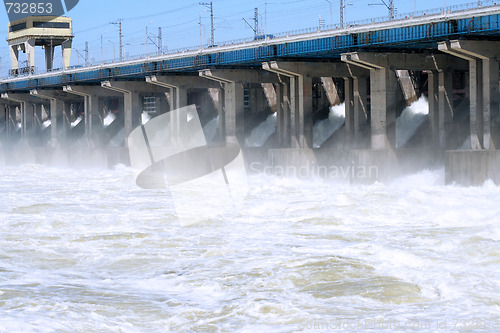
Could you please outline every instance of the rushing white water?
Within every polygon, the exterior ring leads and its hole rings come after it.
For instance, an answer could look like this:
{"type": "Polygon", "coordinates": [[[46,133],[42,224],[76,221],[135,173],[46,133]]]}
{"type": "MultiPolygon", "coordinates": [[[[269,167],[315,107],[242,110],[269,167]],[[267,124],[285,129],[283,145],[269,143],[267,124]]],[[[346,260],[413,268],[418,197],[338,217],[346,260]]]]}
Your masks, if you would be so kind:
{"type": "Polygon", "coordinates": [[[109,112],[103,120],[103,125],[104,127],[108,127],[116,118],[116,115],[110,112],[109,112]]]}
{"type": "Polygon", "coordinates": [[[355,185],[317,180],[284,179],[260,176],[249,179],[250,191],[242,206],[232,213],[188,227],[179,227],[170,195],[160,190],[141,190],[135,186],[132,170],[119,166],[112,170],[69,170],[26,165],[0,169],[2,192],[0,203],[0,332],[311,332],[322,331],[365,332],[492,332],[499,331],[500,311],[500,188],[488,182],[483,187],[465,188],[443,185],[443,171],[428,171],[399,179],[389,184],[355,185]],[[489,329],[467,329],[481,325],[488,325],[489,329]]]}
{"type": "Polygon", "coordinates": [[[269,115],[266,120],[254,128],[251,133],[250,136],[245,139],[245,147],[262,147],[272,134],[276,132],[277,124],[277,113],[272,113],[274,114],[269,115]]]}
{"type": "Polygon", "coordinates": [[[142,112],[141,117],[141,122],[143,125],[147,123],[151,118],[150,114],[146,112],[142,112]]]}
{"type": "Polygon", "coordinates": [[[345,103],[335,106],[330,107],[329,117],[316,123],[313,129],[313,148],[320,148],[322,144],[344,125],[345,121],[345,103]]]}
{"type": "Polygon", "coordinates": [[[427,99],[423,96],[409,106],[404,109],[401,115],[397,118],[396,123],[396,146],[399,148],[404,147],[405,144],[412,138],[428,117],[429,111],[429,107],[427,99]]]}
{"type": "Polygon", "coordinates": [[[71,126],[72,128],[77,126],[83,119],[83,117],[81,116],[77,117],[71,124],[71,126]]]}

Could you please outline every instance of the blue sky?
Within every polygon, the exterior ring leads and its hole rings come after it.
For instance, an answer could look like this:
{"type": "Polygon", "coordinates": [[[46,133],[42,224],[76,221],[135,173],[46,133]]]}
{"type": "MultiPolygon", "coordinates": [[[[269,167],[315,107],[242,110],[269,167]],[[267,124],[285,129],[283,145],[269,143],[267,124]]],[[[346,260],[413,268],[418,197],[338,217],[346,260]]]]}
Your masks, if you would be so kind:
{"type": "MultiPolygon", "coordinates": [[[[182,1],[160,0],[145,0],[141,1],[125,0],[80,0],[78,5],[68,14],[73,20],[73,27],[75,38],[73,44],[72,65],[83,64],[85,42],[89,43],[89,55],[98,64],[101,59],[101,35],[103,49],[102,56],[103,60],[111,60],[119,55],[118,42],[118,27],[109,23],[122,19],[124,49],[125,55],[135,55],[151,53],[157,48],[152,41],[157,42],[158,28],[162,27],[163,47],[169,50],[187,47],[193,47],[206,42],[210,34],[210,14],[206,7],[199,4],[201,2],[211,2],[206,0],[188,0],[182,1]]],[[[320,17],[327,24],[339,22],[339,0],[267,0],[213,0],[216,43],[252,37],[254,33],[246,24],[243,18],[253,25],[254,9],[258,7],[262,29],[267,15],[267,33],[273,34],[318,26],[320,17]],[[333,8],[333,18],[329,11],[333,8]]],[[[346,21],[354,21],[377,17],[388,16],[388,11],[381,0],[347,0],[346,21]]],[[[408,13],[441,7],[445,4],[445,0],[393,0],[398,14],[408,13]]],[[[10,67],[7,43],[0,44],[1,72],[5,73],[10,67]]],[[[6,40],[8,21],[4,9],[0,15],[0,32],[6,40]]],[[[41,49],[37,49],[37,67],[44,67],[41,49]]],[[[451,6],[472,2],[460,0],[447,0],[446,5],[451,6]]],[[[60,51],[56,48],[55,67],[62,61],[60,51]]]]}

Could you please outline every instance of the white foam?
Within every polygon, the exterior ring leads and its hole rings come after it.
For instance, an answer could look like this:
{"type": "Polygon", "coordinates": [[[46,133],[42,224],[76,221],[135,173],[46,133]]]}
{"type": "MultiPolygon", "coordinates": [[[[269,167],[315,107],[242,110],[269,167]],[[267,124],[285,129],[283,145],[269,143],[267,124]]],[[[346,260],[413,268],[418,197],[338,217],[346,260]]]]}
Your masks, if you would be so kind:
{"type": "Polygon", "coordinates": [[[146,112],[142,112],[141,117],[141,122],[143,125],[147,123],[151,118],[150,114],[146,112]]]}
{"type": "Polygon", "coordinates": [[[427,99],[424,95],[415,102],[403,110],[402,114],[397,118],[396,123],[396,147],[400,148],[405,146],[405,145],[423,124],[427,118],[429,113],[429,107],[427,99]]]}
{"type": "Polygon", "coordinates": [[[262,147],[272,134],[275,133],[277,125],[277,117],[276,113],[272,113],[274,114],[269,115],[266,120],[253,129],[249,137],[245,138],[245,147],[262,147]]]}
{"type": "Polygon", "coordinates": [[[76,127],[83,119],[82,115],[81,117],[80,115],[79,117],[75,119],[76,120],[71,123],[71,127],[76,127]]]}
{"type": "Polygon", "coordinates": [[[116,115],[110,112],[109,112],[105,118],[103,120],[103,125],[104,127],[108,127],[116,118],[116,115]]]}
{"type": "Polygon", "coordinates": [[[330,107],[329,115],[327,119],[322,120],[316,123],[313,128],[313,148],[320,148],[322,144],[344,125],[345,121],[345,103],[342,104],[335,106],[330,107]]]}
{"type": "MultiPolygon", "coordinates": [[[[474,318],[478,313],[493,321],[498,312],[499,240],[500,188],[491,182],[475,188],[442,185],[443,170],[427,171],[401,178],[389,184],[351,185],[254,175],[249,180],[249,194],[239,209],[196,225],[180,228],[172,198],[166,191],[137,189],[131,169],[120,164],[113,170],[78,170],[50,168],[32,164],[18,167],[0,167],[0,184],[5,195],[0,202],[0,302],[0,331],[112,331],[145,332],[161,327],[173,331],[225,330],[278,332],[300,331],[300,326],[311,321],[329,322],[338,318],[415,320],[421,318],[434,322],[448,318],[474,318]]],[[[219,194],[206,185],[196,191],[216,198],[219,194]]],[[[199,207],[193,202],[191,208],[196,211],[199,207]]]]}

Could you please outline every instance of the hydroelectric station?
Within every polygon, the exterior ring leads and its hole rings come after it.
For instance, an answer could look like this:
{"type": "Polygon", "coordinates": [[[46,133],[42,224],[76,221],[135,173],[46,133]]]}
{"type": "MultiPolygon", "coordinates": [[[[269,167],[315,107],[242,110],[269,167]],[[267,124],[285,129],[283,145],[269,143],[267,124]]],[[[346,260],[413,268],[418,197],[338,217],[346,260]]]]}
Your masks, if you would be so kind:
{"type": "Polygon", "coordinates": [[[8,40],[12,66],[9,77],[0,83],[1,144],[6,164],[29,162],[78,166],[128,163],[127,137],[135,128],[148,119],[188,105],[195,105],[208,142],[238,143],[242,148],[248,170],[289,174],[292,166],[296,175],[342,176],[361,182],[383,180],[405,172],[445,165],[446,183],[469,185],[482,184],[488,178],[500,184],[500,155],[495,148],[500,147],[499,65],[500,47],[500,6],[492,1],[483,1],[470,6],[450,7],[414,15],[402,15],[358,25],[335,26],[281,35],[267,35],[236,44],[215,43],[209,47],[144,57],[76,67],[70,67],[70,53],[73,36],[71,19],[62,17],[31,17],[10,23],[8,40]],[[37,46],[45,49],[46,71],[40,73],[34,63],[34,50],[37,46]],[[64,51],[62,68],[53,68],[53,51],[59,45],[64,51]],[[424,99],[425,112],[407,115],[407,111],[424,99]],[[27,53],[27,67],[19,66],[19,52],[27,53]]]}

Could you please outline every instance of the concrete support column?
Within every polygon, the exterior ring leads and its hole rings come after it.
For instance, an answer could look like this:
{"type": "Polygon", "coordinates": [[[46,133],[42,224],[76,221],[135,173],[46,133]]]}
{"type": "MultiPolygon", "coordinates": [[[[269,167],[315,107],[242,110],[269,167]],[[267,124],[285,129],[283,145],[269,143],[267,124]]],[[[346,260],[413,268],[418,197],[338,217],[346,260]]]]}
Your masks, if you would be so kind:
{"type": "Polygon", "coordinates": [[[141,124],[142,106],[142,102],[139,94],[134,84],[129,82],[105,81],[101,83],[102,88],[103,87],[123,94],[124,125],[125,133],[125,137],[128,137],[135,127],[139,126],[141,124]]]}
{"type": "Polygon", "coordinates": [[[355,103],[354,88],[354,77],[345,77],[344,80],[344,95],[345,101],[344,99],[345,107],[345,128],[346,140],[350,144],[354,141],[355,131],[355,112],[354,107],[355,103]]]}
{"type": "Polygon", "coordinates": [[[283,90],[287,88],[282,84],[275,84],[276,100],[277,100],[276,107],[277,121],[277,125],[278,147],[287,147],[289,143],[287,139],[287,119],[285,111],[287,107],[284,105],[283,90]]]}
{"type": "Polygon", "coordinates": [[[0,104],[0,120],[1,132],[2,132],[4,136],[7,132],[7,106],[4,104],[0,104]]]}
{"type": "Polygon", "coordinates": [[[12,70],[19,70],[19,51],[23,51],[26,53],[27,61],[27,67],[32,69],[35,65],[35,39],[31,38],[23,41],[19,41],[15,42],[17,44],[9,44],[9,50],[12,68],[12,70]]]}
{"type": "MultiPolygon", "coordinates": [[[[198,76],[158,76],[154,76],[146,77],[146,82],[157,87],[164,90],[165,95],[167,98],[172,110],[178,109],[188,105],[188,96],[189,90],[194,88],[211,89],[216,89],[220,88],[220,85],[213,81],[202,78],[198,76]]],[[[176,117],[172,119],[172,137],[174,140],[181,137],[187,126],[187,119],[176,117]]],[[[212,98],[216,97],[215,95],[211,94],[212,98]]]]}
{"type": "Polygon", "coordinates": [[[291,116],[291,105],[289,95],[290,97],[290,83],[284,82],[275,84],[276,97],[277,101],[276,105],[277,119],[277,124],[278,146],[282,148],[286,148],[291,147],[292,126],[291,125],[292,121],[291,116]]]}
{"type": "Polygon", "coordinates": [[[428,71],[428,90],[429,118],[431,123],[432,141],[431,145],[437,148],[446,149],[448,144],[447,137],[452,130],[453,126],[453,72],[449,70],[441,70],[437,71],[428,71]]]}
{"type": "Polygon", "coordinates": [[[325,92],[331,107],[332,106],[338,105],[341,103],[338,91],[334,81],[332,77],[321,77],[321,81],[325,92]]]}
{"type": "Polygon", "coordinates": [[[35,112],[34,105],[35,104],[26,102],[22,104],[24,104],[22,116],[22,128],[23,138],[26,140],[31,136],[35,134],[35,112]]]}
{"type": "Polygon", "coordinates": [[[266,98],[266,102],[264,106],[265,107],[266,106],[270,108],[272,112],[276,112],[277,108],[278,100],[277,98],[276,87],[274,84],[270,83],[262,83],[261,85],[265,96],[266,98]]]}
{"type": "MultiPolygon", "coordinates": [[[[31,96],[27,94],[18,94],[4,93],[0,96],[4,99],[18,104],[21,118],[21,136],[22,140],[25,145],[29,145],[29,140],[36,134],[37,130],[35,120],[34,110],[34,106],[36,99],[31,96]]],[[[14,127],[17,125],[17,115],[15,110],[12,106],[10,115],[8,115],[8,127],[12,128],[12,130],[9,130],[10,134],[18,130],[14,127]]]]}
{"type": "Polygon", "coordinates": [[[313,109],[312,82],[313,75],[308,70],[307,66],[297,63],[275,62],[263,63],[264,69],[289,78],[289,88],[290,112],[289,110],[290,123],[289,130],[290,128],[291,148],[312,148],[313,144],[313,119],[312,115],[313,109]]]}
{"type": "Polygon", "coordinates": [[[438,74],[439,108],[438,122],[439,140],[436,142],[439,142],[439,147],[446,149],[448,144],[447,133],[451,133],[453,126],[453,71],[440,71],[438,74]]]}
{"type": "Polygon", "coordinates": [[[225,123],[223,105],[223,93],[221,89],[213,88],[209,88],[208,91],[213,104],[218,116],[219,122],[218,130],[214,141],[225,142],[225,132],[224,134],[225,123]]]}
{"type": "Polygon", "coordinates": [[[299,86],[299,110],[297,122],[299,135],[299,147],[304,148],[311,148],[313,145],[313,110],[312,106],[313,102],[312,89],[312,77],[300,75],[297,78],[299,86]]]}
{"type": "Polygon", "coordinates": [[[176,94],[175,108],[181,108],[187,106],[188,102],[187,103],[188,97],[188,89],[187,89],[184,87],[177,87],[175,96],[176,94]]]}
{"type": "Polygon", "coordinates": [[[35,39],[30,39],[25,42],[25,48],[27,59],[29,69],[35,66],[35,39]]]}
{"type": "Polygon", "coordinates": [[[68,118],[65,114],[66,110],[65,101],[61,96],[62,93],[52,91],[32,90],[30,93],[32,96],[44,99],[49,100],[50,104],[51,135],[51,143],[52,147],[60,146],[64,142],[66,141],[67,133],[70,128],[70,122],[68,122],[68,118]]]}
{"type": "Polygon", "coordinates": [[[243,116],[244,104],[244,100],[243,85],[235,82],[224,83],[224,103],[225,125],[226,142],[231,143],[239,143],[242,145],[244,142],[244,120],[243,116]]]}
{"type": "Polygon", "coordinates": [[[102,131],[103,125],[102,117],[100,117],[99,100],[99,96],[95,95],[90,95],[84,98],[84,108],[85,116],[84,114],[85,128],[85,136],[89,145],[93,145],[92,135],[96,131],[102,131]]]}
{"type": "Polygon", "coordinates": [[[11,62],[11,66],[12,70],[16,70],[19,69],[19,46],[17,45],[9,45],[9,50],[11,62]]]}
{"type": "Polygon", "coordinates": [[[363,76],[353,76],[354,111],[354,117],[353,121],[354,129],[354,142],[357,144],[361,143],[363,139],[363,134],[367,132],[369,112],[367,99],[368,93],[368,81],[367,77],[363,76]]]}
{"type": "Polygon", "coordinates": [[[413,84],[413,81],[408,70],[396,70],[396,75],[399,81],[405,99],[407,103],[407,105],[411,105],[413,102],[417,101],[418,97],[413,84]]]}
{"type": "Polygon", "coordinates": [[[428,93],[429,115],[430,122],[431,126],[432,140],[431,146],[438,147],[439,145],[441,133],[440,119],[439,104],[440,99],[439,88],[439,73],[436,71],[428,71],[428,93]]]}
{"type": "Polygon", "coordinates": [[[67,93],[83,97],[84,99],[84,110],[85,132],[85,137],[89,147],[93,147],[97,144],[96,139],[96,135],[99,136],[103,130],[103,120],[106,115],[102,115],[103,105],[102,97],[118,96],[122,94],[98,87],[74,86],[64,86],[63,90],[67,93]]]}
{"type": "Polygon", "coordinates": [[[51,129],[51,145],[54,147],[63,143],[66,136],[64,122],[64,101],[57,99],[51,99],[50,102],[51,129]]]}
{"type": "Polygon", "coordinates": [[[470,103],[470,119],[471,141],[471,149],[481,149],[484,145],[484,123],[483,125],[484,118],[481,95],[482,95],[482,66],[481,62],[473,58],[469,63],[469,81],[470,103]]]}
{"type": "Polygon", "coordinates": [[[243,83],[277,83],[276,76],[273,80],[269,80],[269,73],[256,70],[204,70],[199,72],[200,77],[212,80],[222,85],[224,97],[224,115],[223,130],[227,142],[235,143],[236,142],[243,146],[245,138],[244,139],[245,130],[243,113],[244,111],[244,106],[243,83]]]}
{"type": "Polygon", "coordinates": [[[397,107],[402,96],[401,90],[394,70],[392,70],[390,57],[380,57],[377,55],[365,53],[351,53],[349,54],[342,54],[342,60],[347,63],[370,70],[371,119],[371,145],[372,149],[384,149],[395,148],[396,144],[396,117],[397,107]]]}
{"type": "Polygon", "coordinates": [[[500,120],[500,102],[499,81],[500,79],[499,74],[500,68],[498,60],[495,58],[488,58],[482,60],[483,77],[484,81],[483,92],[484,137],[485,149],[493,149],[500,148],[500,133],[498,133],[500,120]]]}
{"type": "Polygon", "coordinates": [[[292,110],[294,110],[295,104],[292,109],[292,101],[290,96],[291,92],[291,85],[292,83],[290,79],[287,83],[282,83],[282,90],[283,100],[282,104],[283,112],[283,121],[284,125],[283,130],[283,135],[285,147],[291,147],[295,137],[295,130],[291,128],[293,123],[292,118],[292,110]]]}
{"type": "Polygon", "coordinates": [[[290,148],[300,148],[299,141],[299,134],[297,130],[297,124],[298,112],[297,108],[298,102],[298,87],[297,81],[294,76],[289,76],[289,103],[290,107],[289,110],[290,142],[290,148]]]}
{"type": "Polygon", "coordinates": [[[7,106],[7,116],[6,114],[8,124],[7,126],[8,132],[6,132],[10,135],[11,135],[18,131],[17,126],[17,120],[16,111],[17,107],[12,105],[8,105],[10,106],[7,106]]]}
{"type": "Polygon", "coordinates": [[[390,68],[378,68],[370,71],[371,93],[371,127],[372,149],[381,149],[394,148],[396,143],[396,128],[395,124],[396,118],[396,108],[399,98],[397,88],[399,88],[395,74],[390,68]]]}
{"type": "Polygon", "coordinates": [[[469,62],[469,89],[470,111],[470,127],[471,149],[495,149],[495,144],[491,137],[491,121],[498,118],[499,110],[499,66],[497,57],[500,52],[500,42],[491,41],[454,40],[450,42],[443,42],[438,45],[439,50],[453,55],[466,60],[469,62]]]}
{"type": "Polygon", "coordinates": [[[123,116],[124,114],[125,107],[124,103],[124,99],[122,95],[121,98],[118,99],[118,113],[123,116]]]}
{"type": "Polygon", "coordinates": [[[63,64],[64,68],[68,68],[70,65],[71,55],[72,43],[72,39],[67,39],[69,40],[64,41],[61,46],[62,48],[63,60],[63,64]]]}
{"type": "Polygon", "coordinates": [[[368,116],[368,105],[367,101],[368,89],[368,81],[366,77],[362,76],[349,76],[344,78],[344,92],[345,114],[345,120],[346,140],[352,148],[358,147],[363,140],[363,135],[366,131],[368,116]]]}
{"type": "Polygon", "coordinates": [[[133,129],[141,124],[142,105],[139,93],[131,91],[127,91],[129,92],[124,93],[124,120],[125,132],[127,137],[131,133],[133,129]]]}

